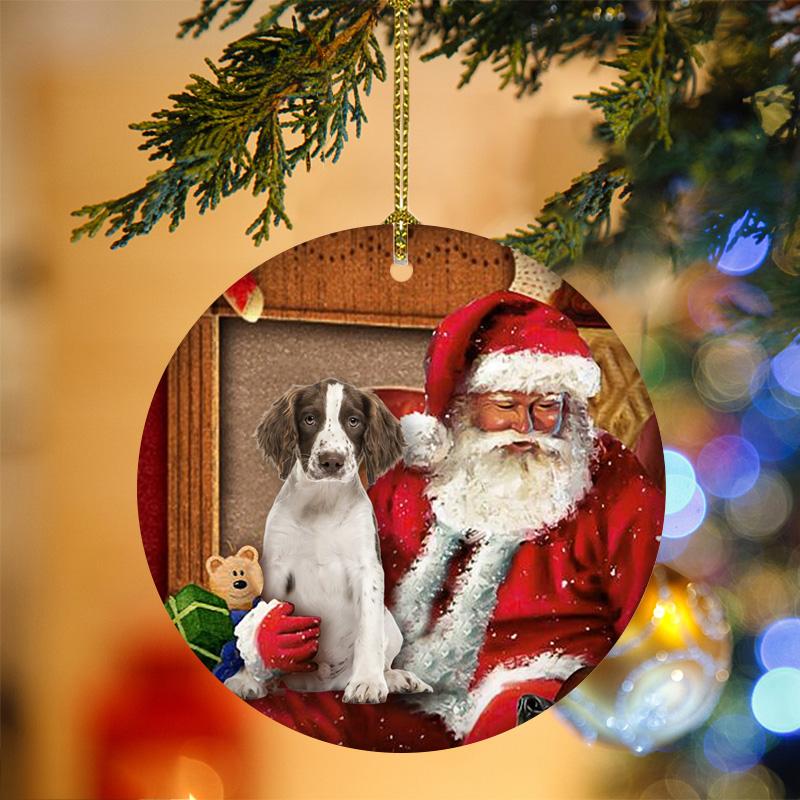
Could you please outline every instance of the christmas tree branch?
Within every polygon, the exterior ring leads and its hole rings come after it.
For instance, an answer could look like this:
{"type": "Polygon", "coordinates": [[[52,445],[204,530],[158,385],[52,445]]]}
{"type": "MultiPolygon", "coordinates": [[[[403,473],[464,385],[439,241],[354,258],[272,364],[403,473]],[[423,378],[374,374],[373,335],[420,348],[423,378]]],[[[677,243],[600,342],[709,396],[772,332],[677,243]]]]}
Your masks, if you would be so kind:
{"type": "MultiPolygon", "coordinates": [[[[219,13],[224,7],[228,7],[228,15],[219,28],[224,29],[238,21],[249,11],[255,0],[203,0],[200,10],[196,16],[182,21],[179,28],[178,37],[184,37],[190,33],[195,39],[209,28],[219,13]]],[[[275,21],[292,3],[285,1],[277,4],[270,12],[275,21]]]]}
{"type": "MultiPolygon", "coordinates": [[[[337,160],[348,138],[349,125],[354,124],[357,136],[366,118],[360,95],[369,93],[373,79],[385,80],[385,63],[373,31],[387,0],[364,2],[305,0],[294,3],[293,27],[281,27],[275,19],[287,6],[281,2],[257,24],[253,32],[227,46],[218,66],[207,60],[213,80],[195,74],[184,92],[170,97],[174,106],[154,113],[151,120],[131,125],[148,139],[139,149],[150,150],[150,160],[166,159],[171,165],[149,177],[142,188],[116,199],[82,207],[73,214],[89,219],[73,231],[73,240],[95,235],[106,225],[106,235],[122,234],[111,247],[122,247],[135,236],[147,234],[161,218],[168,216],[173,231],[185,216],[188,197],[191,190],[202,213],[239,189],[251,187],[254,195],[267,193],[265,208],[247,230],[257,244],[268,238],[271,225],[291,224],[285,208],[286,180],[300,162],[309,167],[312,159],[337,160]]],[[[205,3],[205,17],[194,26],[207,26],[225,3],[205,3]]]]}
{"type": "Polygon", "coordinates": [[[687,90],[694,87],[696,70],[704,61],[697,44],[710,38],[713,29],[699,25],[694,10],[691,14],[670,11],[666,4],[657,4],[655,21],[639,34],[631,36],[621,47],[619,56],[615,60],[600,62],[620,71],[620,77],[612,85],[578,98],[588,101],[589,105],[603,113],[604,121],[599,133],[618,144],[623,146],[637,126],[650,122],[655,122],[655,129],[650,139],[650,149],[660,142],[668,149],[672,142],[669,128],[671,104],[682,98],[687,90]]]}
{"type": "MultiPolygon", "coordinates": [[[[621,76],[610,86],[580,97],[602,113],[604,118],[597,131],[617,153],[624,152],[630,138],[639,130],[645,129],[646,149],[636,155],[636,160],[647,158],[656,145],[671,146],[670,109],[693,86],[696,67],[703,63],[697,44],[712,38],[717,13],[711,4],[700,2],[692,9],[673,11],[665,4],[657,4],[654,19],[639,33],[629,35],[617,58],[603,63],[618,70],[621,76]]],[[[604,164],[593,171],[579,176],[567,191],[550,197],[534,223],[505,237],[502,241],[519,248],[551,267],[576,258],[582,253],[586,242],[598,240],[609,227],[612,199],[619,188],[625,197],[634,190],[628,167],[604,164]]]]}
{"type": "Polygon", "coordinates": [[[627,174],[624,168],[603,163],[591,172],[580,174],[566,191],[557,193],[546,200],[545,205],[533,224],[501,239],[502,243],[528,253],[543,264],[554,265],[577,259],[582,253],[587,242],[602,235],[610,221],[610,209],[613,196],[621,189],[623,197],[626,192],[627,174]]]}
{"type": "Polygon", "coordinates": [[[540,87],[540,77],[555,57],[565,61],[579,54],[600,55],[615,42],[626,21],[618,2],[603,1],[591,4],[577,0],[568,0],[556,4],[534,0],[511,2],[504,0],[424,0],[411,7],[410,28],[412,45],[422,48],[433,46],[421,59],[428,60],[443,56],[449,58],[459,53],[464,67],[459,88],[469,83],[480,65],[487,61],[500,77],[500,87],[514,86],[518,96],[535,92],[540,87]]]}

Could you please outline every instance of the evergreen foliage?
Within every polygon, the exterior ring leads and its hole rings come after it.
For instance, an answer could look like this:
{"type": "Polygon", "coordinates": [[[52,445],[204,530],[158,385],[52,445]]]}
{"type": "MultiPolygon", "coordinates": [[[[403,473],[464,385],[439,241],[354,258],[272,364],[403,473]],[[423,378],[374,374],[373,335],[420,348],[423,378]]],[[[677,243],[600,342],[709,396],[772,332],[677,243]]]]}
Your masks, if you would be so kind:
{"type": "Polygon", "coordinates": [[[595,4],[583,2],[542,2],[538,0],[521,0],[515,3],[504,0],[425,0],[410,8],[410,32],[412,45],[431,49],[421,55],[423,60],[459,54],[464,68],[459,87],[466,86],[482,63],[489,63],[501,79],[500,87],[513,86],[519,96],[535,92],[540,87],[540,78],[555,57],[563,62],[579,54],[601,55],[615,43],[625,23],[626,17],[617,13],[619,3],[603,1],[595,4]]]}
{"type": "MultiPolygon", "coordinates": [[[[143,188],[111,201],[84,206],[73,214],[90,218],[73,232],[73,239],[94,235],[107,225],[106,235],[121,234],[112,247],[124,246],[133,236],[146,234],[166,215],[173,231],[185,216],[188,193],[192,192],[202,213],[239,189],[251,188],[254,195],[266,193],[265,208],[247,230],[257,244],[268,238],[271,225],[291,224],[285,208],[286,181],[297,165],[338,158],[354,125],[357,136],[366,117],[361,96],[369,93],[373,79],[385,80],[385,64],[373,28],[385,2],[302,0],[294,3],[281,2],[257,23],[253,32],[227,46],[218,65],[207,59],[212,78],[195,75],[185,91],[171,96],[173,107],[155,112],[150,120],[130,126],[142,132],[147,141],[139,148],[150,152],[150,160],[166,160],[171,164],[148,178],[143,188]],[[291,27],[280,26],[277,18],[292,4],[294,14],[291,27]]],[[[251,4],[237,0],[206,0],[200,15],[181,24],[181,34],[205,31],[225,4],[230,8],[223,26],[237,19],[251,4]]]]}
{"type": "MultiPolygon", "coordinates": [[[[180,23],[178,37],[184,37],[190,34],[195,39],[210,28],[217,16],[223,8],[227,7],[227,16],[221,24],[219,29],[224,29],[238,21],[249,11],[255,0],[202,0],[201,8],[196,16],[185,20],[180,23]]],[[[290,1],[284,0],[273,7],[270,12],[276,22],[281,13],[291,5],[290,1]]]]}
{"type": "Polygon", "coordinates": [[[612,167],[610,163],[604,162],[592,171],[581,175],[573,181],[569,188],[548,198],[534,223],[502,239],[503,243],[513,246],[531,255],[542,263],[553,266],[573,262],[582,256],[586,243],[600,239],[610,223],[611,201],[619,189],[624,194],[628,192],[627,173],[623,166],[612,167]]]}
{"type": "Polygon", "coordinates": [[[671,148],[670,118],[671,108],[676,101],[684,98],[702,61],[698,45],[712,38],[719,4],[708,2],[699,2],[678,12],[670,12],[666,4],[656,5],[654,20],[639,33],[630,34],[620,47],[619,57],[603,63],[620,71],[620,77],[613,84],[581,98],[603,113],[604,120],[598,127],[598,135],[609,144],[609,158],[590,174],[594,180],[581,176],[568,191],[549,198],[535,223],[506,237],[503,242],[522,248],[552,267],[581,256],[587,242],[599,240],[608,224],[611,204],[616,189],[621,188],[624,197],[632,192],[632,164],[630,159],[619,157],[633,134],[645,142],[645,152],[638,154],[635,161],[641,163],[659,143],[663,149],[671,148]],[[566,230],[571,232],[571,246],[563,248],[559,232],[566,230]],[[612,173],[615,179],[608,184],[604,177],[612,173]]]}

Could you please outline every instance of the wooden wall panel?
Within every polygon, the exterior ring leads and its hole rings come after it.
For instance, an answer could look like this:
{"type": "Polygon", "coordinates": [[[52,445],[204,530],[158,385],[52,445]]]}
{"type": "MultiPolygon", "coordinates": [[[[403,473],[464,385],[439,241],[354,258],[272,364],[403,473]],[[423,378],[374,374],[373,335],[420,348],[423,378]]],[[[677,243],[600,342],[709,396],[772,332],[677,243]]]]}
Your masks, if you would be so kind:
{"type": "Polygon", "coordinates": [[[173,593],[188,583],[205,584],[204,560],[219,550],[219,320],[217,316],[205,315],[195,324],[174,355],[168,367],[168,592],[173,593]]]}
{"type": "MultiPolygon", "coordinates": [[[[327,235],[295,247],[269,260],[256,269],[255,274],[265,297],[264,318],[432,328],[448,313],[472,299],[509,286],[514,278],[514,259],[510,249],[484,237],[430,226],[413,226],[410,231],[409,257],[414,269],[413,277],[405,283],[398,283],[389,277],[392,255],[392,226],[382,224],[327,235]]],[[[234,312],[224,302],[215,304],[214,311],[227,316],[234,312]]]]}

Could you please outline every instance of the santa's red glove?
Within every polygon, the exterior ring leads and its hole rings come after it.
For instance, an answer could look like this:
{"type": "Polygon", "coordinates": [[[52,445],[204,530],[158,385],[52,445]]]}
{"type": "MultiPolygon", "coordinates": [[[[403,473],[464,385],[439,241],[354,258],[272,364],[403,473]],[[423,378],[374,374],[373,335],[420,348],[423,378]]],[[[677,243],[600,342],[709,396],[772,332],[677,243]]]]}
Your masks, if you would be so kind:
{"type": "Polygon", "coordinates": [[[310,672],[317,669],[317,664],[310,660],[316,655],[319,646],[320,618],[307,616],[293,616],[294,606],[287,602],[280,602],[267,613],[257,630],[256,643],[259,654],[266,668],[289,673],[310,672]]]}

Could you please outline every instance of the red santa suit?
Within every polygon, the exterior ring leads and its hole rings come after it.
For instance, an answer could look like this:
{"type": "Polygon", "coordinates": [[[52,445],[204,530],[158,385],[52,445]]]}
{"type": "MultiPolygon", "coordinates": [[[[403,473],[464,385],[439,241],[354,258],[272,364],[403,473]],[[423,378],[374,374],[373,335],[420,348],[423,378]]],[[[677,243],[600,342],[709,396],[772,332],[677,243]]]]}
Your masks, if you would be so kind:
{"type": "Polygon", "coordinates": [[[599,390],[600,371],[573,324],[557,310],[522,295],[499,291],[449,315],[434,333],[426,361],[426,414],[412,414],[401,419],[408,446],[407,459],[380,479],[370,490],[377,520],[385,578],[386,602],[404,633],[404,648],[394,665],[409,667],[434,688],[433,694],[390,696],[388,703],[372,707],[341,704],[341,693],[274,695],[252,703],[266,714],[318,738],[359,748],[396,751],[436,749],[476,741],[505,731],[516,725],[517,703],[526,693],[553,700],[603,658],[627,624],[642,595],[654,563],[663,521],[664,499],[630,451],[610,434],[594,429],[584,489],[564,514],[534,529],[517,532],[484,530],[467,525],[452,526],[431,486],[438,464],[448,457],[449,413],[458,394],[493,391],[562,392],[583,402],[599,390]]]}

